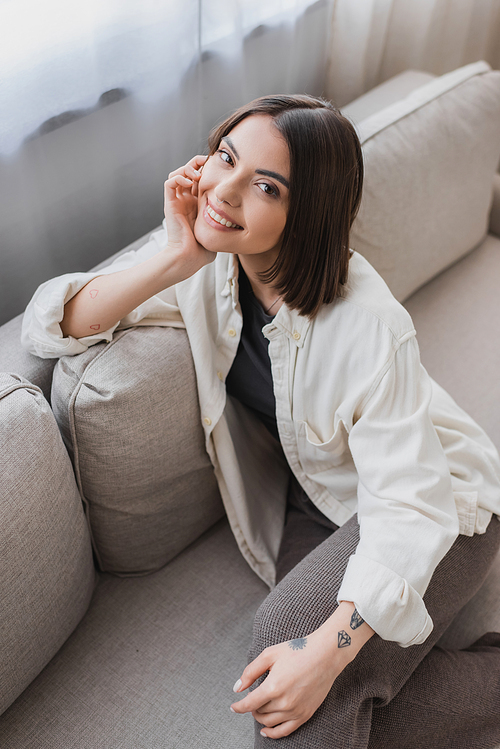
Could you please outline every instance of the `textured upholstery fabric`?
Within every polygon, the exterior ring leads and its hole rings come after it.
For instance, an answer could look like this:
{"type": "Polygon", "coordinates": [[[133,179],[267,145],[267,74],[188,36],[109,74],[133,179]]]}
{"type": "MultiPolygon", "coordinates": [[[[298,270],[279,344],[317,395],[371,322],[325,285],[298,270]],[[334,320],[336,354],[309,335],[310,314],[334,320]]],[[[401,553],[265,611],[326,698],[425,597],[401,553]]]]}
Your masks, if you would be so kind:
{"type": "Polygon", "coordinates": [[[97,557],[102,570],[122,574],[144,574],[160,568],[221,517],[223,510],[212,467],[204,447],[204,436],[199,421],[199,410],[191,355],[185,330],[143,326],[118,332],[110,344],[97,344],[79,356],[61,357],[53,371],[52,406],[73,462],[86,510],[97,557]]]}
{"type": "Polygon", "coordinates": [[[500,237],[500,175],[498,172],[494,178],[494,192],[491,212],[490,215],[490,222],[489,231],[499,237],[500,237]]]}
{"type": "Polygon", "coordinates": [[[46,400],[50,402],[50,395],[52,376],[55,360],[42,359],[27,352],[20,344],[22,316],[20,315],[0,327],[0,372],[14,372],[20,375],[41,389],[46,400]]]}
{"type": "Polygon", "coordinates": [[[70,462],[50,408],[39,389],[16,374],[0,373],[0,695],[0,713],[4,711],[51,659],[85,614],[93,591],[95,579],[90,540],[70,462]]]}
{"type": "MultiPolygon", "coordinates": [[[[490,234],[481,246],[442,273],[410,297],[405,304],[415,324],[423,363],[430,375],[451,394],[458,404],[468,412],[485,430],[500,450],[500,423],[498,417],[498,405],[500,401],[500,338],[498,334],[498,322],[500,318],[500,297],[498,291],[500,275],[500,240],[490,234]]],[[[467,646],[487,631],[500,631],[500,555],[489,576],[479,592],[465,607],[444,636],[442,644],[446,647],[467,646]]]]}
{"type": "Polygon", "coordinates": [[[500,155],[500,71],[491,71],[485,62],[469,65],[428,82],[398,102],[363,120],[358,126],[365,162],[365,182],[361,207],[353,226],[350,245],[367,258],[387,282],[395,296],[401,301],[422,285],[480,243],[486,235],[492,195],[492,183],[500,155]]]}
{"type": "Polygon", "coordinates": [[[251,571],[238,549],[227,522],[222,520],[163,569],[147,577],[122,579],[103,574],[85,619],[47,667],[0,719],[0,746],[4,749],[158,749],[248,749],[252,746],[253,718],[230,713],[229,706],[235,699],[232,687],[245,666],[255,612],[268,592],[267,586],[251,571]]]}

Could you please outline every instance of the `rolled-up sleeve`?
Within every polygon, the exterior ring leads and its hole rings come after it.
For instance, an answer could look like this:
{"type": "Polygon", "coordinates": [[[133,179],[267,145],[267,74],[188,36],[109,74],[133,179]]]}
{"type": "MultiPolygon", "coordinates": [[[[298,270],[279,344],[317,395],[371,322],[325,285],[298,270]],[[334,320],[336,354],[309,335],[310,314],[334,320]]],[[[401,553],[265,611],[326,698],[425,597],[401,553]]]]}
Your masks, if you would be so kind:
{"type": "Polygon", "coordinates": [[[412,336],[399,345],[360,408],[349,435],[349,445],[358,475],[358,520],[360,528],[360,541],[354,555],[350,557],[337,600],[353,601],[362,617],[382,639],[394,641],[403,647],[423,643],[433,629],[433,623],[422,599],[435,569],[457,538],[459,525],[447,460],[429,413],[432,390],[430,378],[421,363],[416,337],[412,336]]]}
{"type": "Polygon", "coordinates": [[[164,221],[163,228],[151,234],[148,241],[141,248],[124,253],[108,266],[95,271],[70,273],[52,279],[40,285],[27,306],[22,320],[21,343],[26,350],[40,358],[56,358],[66,355],[74,355],[84,352],[90,346],[102,341],[111,341],[115,330],[133,326],[139,324],[154,324],[184,327],[176,299],[175,286],[167,289],[143,303],[124,318],[108,329],[95,334],[77,339],[71,336],[64,338],[60,324],[64,316],[64,305],[85,286],[95,278],[125,270],[141,263],[158,253],[167,243],[167,235],[164,221]]]}

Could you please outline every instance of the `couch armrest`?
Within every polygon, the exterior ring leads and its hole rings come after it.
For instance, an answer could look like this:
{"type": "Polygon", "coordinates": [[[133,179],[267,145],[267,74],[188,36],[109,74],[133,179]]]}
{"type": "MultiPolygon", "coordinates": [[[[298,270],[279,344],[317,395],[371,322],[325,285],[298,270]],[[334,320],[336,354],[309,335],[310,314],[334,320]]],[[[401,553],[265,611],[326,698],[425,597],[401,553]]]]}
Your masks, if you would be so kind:
{"type": "Polygon", "coordinates": [[[27,352],[21,345],[21,328],[23,315],[22,313],[0,327],[0,372],[8,372],[20,375],[41,389],[46,400],[50,402],[52,375],[56,359],[42,359],[27,352]]]}
{"type": "Polygon", "coordinates": [[[493,199],[489,221],[489,232],[494,234],[500,237],[500,173],[497,173],[494,178],[494,184],[493,199]]]}

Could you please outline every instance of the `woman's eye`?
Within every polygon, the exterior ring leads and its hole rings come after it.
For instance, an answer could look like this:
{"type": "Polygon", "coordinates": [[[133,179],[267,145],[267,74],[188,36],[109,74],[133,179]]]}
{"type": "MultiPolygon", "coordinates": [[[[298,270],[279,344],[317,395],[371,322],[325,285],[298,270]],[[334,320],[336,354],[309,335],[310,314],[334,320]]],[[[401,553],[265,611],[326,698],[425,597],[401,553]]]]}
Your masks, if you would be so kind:
{"type": "Polygon", "coordinates": [[[267,183],[259,183],[258,185],[262,190],[265,194],[272,196],[277,196],[278,194],[277,190],[271,185],[267,183]]]}
{"type": "Polygon", "coordinates": [[[219,154],[221,159],[226,163],[231,164],[233,163],[232,159],[229,153],[228,152],[221,149],[218,149],[217,153],[219,154]]]}

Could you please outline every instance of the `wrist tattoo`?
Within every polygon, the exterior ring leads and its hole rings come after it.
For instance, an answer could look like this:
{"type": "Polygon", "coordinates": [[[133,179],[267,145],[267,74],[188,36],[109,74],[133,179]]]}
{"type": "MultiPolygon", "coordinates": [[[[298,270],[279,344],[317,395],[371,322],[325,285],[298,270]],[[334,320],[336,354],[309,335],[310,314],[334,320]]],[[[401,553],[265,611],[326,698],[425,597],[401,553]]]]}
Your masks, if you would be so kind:
{"type": "Polygon", "coordinates": [[[89,290],[89,295],[90,293],[91,298],[95,298],[99,292],[99,290],[95,289],[91,289],[93,290],[89,290]]]}
{"type": "Polygon", "coordinates": [[[338,632],[338,647],[341,648],[347,647],[351,645],[351,637],[343,630],[342,630],[338,632]]]}
{"type": "Polygon", "coordinates": [[[288,642],[289,647],[294,650],[299,650],[304,649],[307,643],[307,638],[298,638],[288,642]]]}
{"type": "Polygon", "coordinates": [[[94,330],[99,330],[101,326],[99,325],[101,324],[93,324],[95,325],[91,325],[90,328],[94,330]]]}
{"type": "Polygon", "coordinates": [[[356,629],[364,623],[364,621],[358,612],[356,608],[351,617],[350,624],[350,628],[354,630],[356,629]]]}

